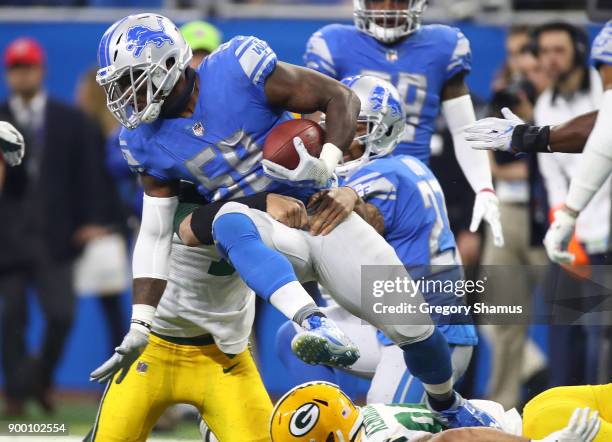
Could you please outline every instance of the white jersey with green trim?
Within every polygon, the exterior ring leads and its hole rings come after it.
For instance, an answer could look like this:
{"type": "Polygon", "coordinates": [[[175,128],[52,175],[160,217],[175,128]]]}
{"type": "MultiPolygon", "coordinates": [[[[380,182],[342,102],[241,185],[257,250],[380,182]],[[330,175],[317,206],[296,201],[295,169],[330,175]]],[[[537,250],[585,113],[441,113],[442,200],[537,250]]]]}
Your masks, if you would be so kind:
{"type": "Polygon", "coordinates": [[[360,409],[364,420],[364,442],[412,442],[425,435],[441,432],[446,428],[425,405],[419,404],[371,404],[360,409]]]}
{"type": "Polygon", "coordinates": [[[158,306],[152,328],[154,332],[167,336],[187,338],[208,334],[212,335],[218,347],[224,352],[230,354],[238,354],[246,349],[254,317],[255,305],[255,295],[246,285],[232,266],[220,257],[215,246],[186,247],[175,234],[173,241],[169,276],[167,286],[158,306]]]}
{"type": "MultiPolygon", "coordinates": [[[[423,404],[373,404],[360,408],[363,418],[363,442],[414,442],[426,435],[442,432],[448,428],[423,404]]],[[[482,400],[470,400],[471,404],[490,414],[501,426],[502,431],[515,435],[521,435],[522,427],[522,419],[515,409],[505,411],[502,405],[494,401],[482,400]]]]}

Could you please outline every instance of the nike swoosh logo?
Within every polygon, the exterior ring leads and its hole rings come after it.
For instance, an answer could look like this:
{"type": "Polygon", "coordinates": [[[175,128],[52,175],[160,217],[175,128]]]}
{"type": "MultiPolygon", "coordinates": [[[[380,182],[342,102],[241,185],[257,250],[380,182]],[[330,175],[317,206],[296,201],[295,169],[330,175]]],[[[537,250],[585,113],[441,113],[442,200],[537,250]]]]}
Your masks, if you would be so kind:
{"type": "Polygon", "coordinates": [[[239,362],[226,368],[224,366],[223,371],[223,373],[226,374],[230,372],[232,370],[237,366],[239,365],[239,362]]]}

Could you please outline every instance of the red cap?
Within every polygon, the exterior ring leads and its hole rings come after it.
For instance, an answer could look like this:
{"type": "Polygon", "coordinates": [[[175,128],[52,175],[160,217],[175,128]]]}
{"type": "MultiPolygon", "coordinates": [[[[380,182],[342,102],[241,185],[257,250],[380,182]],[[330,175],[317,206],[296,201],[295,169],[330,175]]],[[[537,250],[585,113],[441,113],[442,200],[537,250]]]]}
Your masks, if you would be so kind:
{"type": "Polygon", "coordinates": [[[44,65],[45,57],[44,51],[38,42],[32,38],[22,37],[11,42],[4,52],[4,61],[7,68],[17,65],[44,65]]]}

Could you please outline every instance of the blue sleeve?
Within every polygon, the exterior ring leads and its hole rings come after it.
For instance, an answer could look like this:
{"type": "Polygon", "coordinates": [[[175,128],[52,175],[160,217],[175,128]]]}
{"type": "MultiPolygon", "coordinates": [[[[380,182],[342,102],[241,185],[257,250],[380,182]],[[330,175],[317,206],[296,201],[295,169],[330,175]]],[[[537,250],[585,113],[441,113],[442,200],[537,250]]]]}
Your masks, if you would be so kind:
{"type": "Polygon", "coordinates": [[[446,27],[448,33],[447,37],[450,41],[450,46],[453,50],[446,64],[446,78],[447,80],[462,72],[470,73],[472,66],[472,55],[469,41],[459,29],[450,27],[446,27]]]}
{"type": "Polygon", "coordinates": [[[240,85],[248,89],[254,97],[263,102],[267,102],[265,94],[264,87],[266,79],[271,75],[275,68],[277,63],[277,56],[268,43],[255,37],[249,36],[239,36],[234,38],[225,44],[216,51],[210,56],[218,58],[218,62],[223,63],[227,71],[228,77],[237,81],[237,85],[240,85]]]}
{"type": "Polygon", "coordinates": [[[327,28],[323,28],[312,35],[308,41],[305,54],[304,55],[304,62],[305,66],[335,79],[339,79],[331,49],[331,43],[329,37],[330,32],[327,28]]]}
{"type": "Polygon", "coordinates": [[[603,64],[612,65],[612,20],[609,20],[594,41],[591,52],[591,57],[596,67],[598,67],[603,64]]]}
{"type": "Polygon", "coordinates": [[[130,130],[123,128],[119,135],[119,145],[123,156],[130,170],[135,173],[150,175],[160,180],[165,181],[174,179],[165,172],[165,168],[156,165],[155,157],[152,153],[157,147],[155,141],[149,139],[145,144],[142,140],[141,135],[136,132],[140,129],[130,130]]]}
{"type": "Polygon", "coordinates": [[[377,207],[383,217],[385,226],[385,232],[389,231],[395,223],[397,192],[397,188],[398,182],[394,174],[383,173],[375,169],[369,165],[362,168],[355,173],[345,185],[352,187],[366,202],[372,204],[377,207]]]}

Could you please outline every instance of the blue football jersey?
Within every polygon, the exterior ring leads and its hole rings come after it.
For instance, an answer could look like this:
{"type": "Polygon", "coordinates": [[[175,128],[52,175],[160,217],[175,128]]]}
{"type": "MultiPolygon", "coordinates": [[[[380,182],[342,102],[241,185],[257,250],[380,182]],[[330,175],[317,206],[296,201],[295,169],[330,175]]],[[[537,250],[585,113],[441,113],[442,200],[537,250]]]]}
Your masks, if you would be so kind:
{"type": "Polygon", "coordinates": [[[384,45],[372,37],[361,32],[351,25],[343,25],[333,24],[325,27],[313,34],[308,43],[304,59],[306,66],[339,80],[348,76],[361,75],[373,75],[389,81],[395,85],[403,99],[407,117],[407,125],[402,141],[394,151],[394,155],[406,154],[414,156],[427,164],[429,159],[431,137],[435,130],[435,122],[440,110],[441,92],[446,81],[461,72],[469,72],[471,68],[471,52],[469,42],[459,29],[443,25],[429,25],[423,26],[405,39],[393,45],[384,45]]]}
{"type": "Polygon", "coordinates": [[[591,52],[591,57],[595,65],[598,67],[602,64],[612,65],[612,20],[609,20],[594,40],[591,52]]]}
{"type": "Polygon", "coordinates": [[[199,96],[193,115],[188,118],[159,119],[150,124],[142,124],[133,130],[123,129],[120,135],[120,145],[126,161],[133,171],[150,175],[164,181],[181,180],[196,184],[199,192],[209,201],[228,199],[266,191],[272,191],[304,199],[317,190],[291,187],[272,180],[264,175],[261,163],[264,140],[272,128],[291,117],[291,113],[269,107],[264,91],[265,80],[275,69],[277,57],[267,43],[254,37],[238,36],[221,46],[204,60],[196,71],[199,78],[199,96]]]}
{"type": "MultiPolygon", "coordinates": [[[[455,248],[456,244],[448,220],[443,192],[437,180],[424,163],[413,157],[405,155],[379,158],[368,163],[352,175],[344,184],[353,188],[367,202],[376,206],[384,219],[384,237],[395,250],[414,278],[439,279],[456,279],[461,277],[460,268],[448,268],[435,274],[424,273],[431,262],[431,257],[455,248]],[[411,272],[412,267],[418,274],[411,272]]],[[[447,317],[432,317],[450,344],[476,345],[477,341],[476,331],[469,318],[460,317],[460,324],[450,325],[447,317]]],[[[436,305],[448,305],[463,304],[463,299],[453,295],[433,293],[423,293],[427,302],[436,305]]],[[[383,343],[388,344],[386,338],[381,338],[383,343]]]]}

